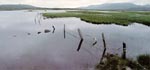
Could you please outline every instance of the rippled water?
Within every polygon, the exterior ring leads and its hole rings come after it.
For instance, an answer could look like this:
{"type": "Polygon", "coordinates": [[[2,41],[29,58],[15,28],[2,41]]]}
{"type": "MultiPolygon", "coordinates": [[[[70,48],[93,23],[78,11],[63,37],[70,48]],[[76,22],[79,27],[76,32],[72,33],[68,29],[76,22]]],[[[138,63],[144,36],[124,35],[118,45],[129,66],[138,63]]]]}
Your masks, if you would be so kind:
{"type": "MultiPolygon", "coordinates": [[[[105,35],[107,46],[107,51],[113,53],[121,53],[123,49],[119,49],[117,48],[122,48],[122,44],[124,41],[127,45],[127,56],[130,58],[135,58],[137,55],[146,53],[150,53],[150,36],[149,38],[150,32],[150,28],[147,26],[141,24],[135,23],[131,25],[127,26],[122,26],[113,24],[107,25],[93,25],[93,24],[82,21],[78,18],[64,18],[48,19],[44,19],[38,14],[45,11],[35,11],[31,12],[25,11],[0,11],[0,70],[93,70],[95,65],[97,64],[101,56],[103,49],[103,45],[101,35],[101,33],[104,33],[105,35]],[[80,29],[84,38],[84,40],[80,51],[78,53],[76,50],[78,46],[80,39],[80,38],[77,31],[78,27],[80,29]],[[66,26],[66,37],[64,40],[63,31],[64,23],[66,26]],[[94,38],[96,38],[97,42],[98,43],[94,46],[91,45],[95,42],[94,38]],[[48,33],[43,33],[45,29],[52,31],[48,33]],[[52,34],[53,28],[52,26],[56,27],[55,28],[55,32],[53,33],[52,34]],[[38,32],[42,32],[39,35],[38,32]],[[40,22],[39,24],[39,20],[40,18],[40,22]]],[[[66,12],[64,11],[60,11],[51,10],[47,12],[66,12]]]]}

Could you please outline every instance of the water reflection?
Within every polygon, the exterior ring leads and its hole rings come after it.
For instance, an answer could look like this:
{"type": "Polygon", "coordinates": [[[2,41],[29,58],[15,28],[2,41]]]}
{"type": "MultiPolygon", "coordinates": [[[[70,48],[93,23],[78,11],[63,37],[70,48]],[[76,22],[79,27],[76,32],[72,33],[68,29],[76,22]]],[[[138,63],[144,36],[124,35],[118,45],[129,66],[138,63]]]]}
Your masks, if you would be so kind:
{"type": "Polygon", "coordinates": [[[0,70],[32,70],[36,69],[37,70],[92,70],[94,66],[99,60],[103,50],[103,45],[101,36],[101,32],[105,34],[108,52],[115,53],[121,53],[122,51],[122,43],[125,42],[127,43],[127,53],[128,57],[134,57],[140,54],[146,53],[150,53],[149,47],[150,45],[149,40],[150,42],[150,27],[135,23],[131,25],[127,26],[121,26],[113,24],[109,25],[96,25],[90,24],[80,20],[79,18],[66,18],[46,19],[44,20],[40,18],[40,26],[38,21],[36,18],[36,25],[35,22],[35,16],[40,12],[38,11],[31,12],[17,11],[1,11],[0,14],[0,34],[0,66],[0,70]],[[79,52],[76,51],[77,48],[80,40],[80,38],[77,31],[78,27],[81,30],[84,40],[81,48],[79,52]],[[66,36],[65,40],[63,35],[64,33],[63,28],[64,30],[64,23],[66,26],[66,36]],[[44,30],[49,30],[48,33],[43,33],[46,31],[44,30]]]}

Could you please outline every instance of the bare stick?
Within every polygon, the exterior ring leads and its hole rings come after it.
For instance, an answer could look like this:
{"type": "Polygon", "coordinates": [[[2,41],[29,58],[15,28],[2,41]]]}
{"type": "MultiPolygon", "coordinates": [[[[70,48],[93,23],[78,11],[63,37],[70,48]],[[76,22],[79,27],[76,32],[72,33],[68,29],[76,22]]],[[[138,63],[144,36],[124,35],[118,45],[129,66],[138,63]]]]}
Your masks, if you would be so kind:
{"type": "Polygon", "coordinates": [[[38,21],[39,25],[41,25],[41,14],[39,12],[39,16],[38,21]]]}
{"type": "Polygon", "coordinates": [[[83,39],[83,37],[81,33],[81,31],[82,30],[78,29],[78,32],[81,39],[83,39]]]}
{"type": "Polygon", "coordinates": [[[104,33],[102,33],[102,37],[103,43],[104,48],[102,56],[100,60],[100,63],[102,63],[102,61],[105,55],[106,51],[106,44],[105,40],[104,33]]]}
{"type": "Polygon", "coordinates": [[[37,23],[36,20],[36,16],[34,19],[35,25],[37,23]]]}
{"type": "Polygon", "coordinates": [[[126,43],[123,42],[123,51],[122,58],[125,59],[126,59],[126,43]]]}
{"type": "Polygon", "coordinates": [[[55,28],[56,27],[52,26],[53,30],[52,33],[56,32],[55,31],[55,28]]]}
{"type": "Polygon", "coordinates": [[[64,39],[66,38],[66,34],[65,27],[65,23],[64,25],[64,39]]]}
{"type": "Polygon", "coordinates": [[[83,40],[84,40],[80,30],[79,28],[78,31],[80,38],[80,42],[78,46],[77,51],[79,51],[83,42],[83,40]]]}
{"type": "Polygon", "coordinates": [[[34,20],[35,24],[37,24],[38,12],[37,15],[36,15],[34,20]]]}

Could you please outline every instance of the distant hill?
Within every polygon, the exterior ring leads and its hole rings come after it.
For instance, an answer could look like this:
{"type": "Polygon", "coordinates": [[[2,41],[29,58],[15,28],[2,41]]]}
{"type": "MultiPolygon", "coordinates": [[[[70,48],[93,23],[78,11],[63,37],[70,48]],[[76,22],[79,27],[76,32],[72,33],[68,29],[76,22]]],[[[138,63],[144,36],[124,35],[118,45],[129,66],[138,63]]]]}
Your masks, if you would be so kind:
{"type": "Polygon", "coordinates": [[[130,3],[104,3],[106,4],[96,5],[92,5],[85,7],[79,7],[82,9],[92,9],[105,10],[134,10],[138,11],[136,10],[143,11],[150,11],[150,5],[138,5],[130,3]]]}
{"type": "Polygon", "coordinates": [[[40,7],[31,6],[31,5],[18,4],[8,4],[6,5],[0,5],[0,10],[16,10],[29,9],[35,9],[40,7]]]}
{"type": "Polygon", "coordinates": [[[36,7],[31,5],[19,4],[6,4],[4,5],[0,5],[0,10],[22,10],[31,9],[35,10],[33,9],[44,10],[74,10],[74,9],[78,10],[78,8],[48,8],[40,7],[36,7]]]}

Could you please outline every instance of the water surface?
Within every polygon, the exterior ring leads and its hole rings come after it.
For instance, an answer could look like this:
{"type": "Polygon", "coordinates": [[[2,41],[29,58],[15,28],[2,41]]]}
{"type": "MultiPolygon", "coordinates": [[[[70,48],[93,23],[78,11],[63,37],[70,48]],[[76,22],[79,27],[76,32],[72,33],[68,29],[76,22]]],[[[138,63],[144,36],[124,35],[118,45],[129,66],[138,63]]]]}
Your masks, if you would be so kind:
{"type": "MultiPolygon", "coordinates": [[[[128,26],[122,26],[113,24],[107,25],[102,24],[100,25],[93,25],[93,24],[82,21],[78,18],[65,18],[47,19],[43,19],[43,18],[40,13],[46,11],[37,11],[29,12],[25,10],[21,11],[0,11],[0,65],[0,70],[93,70],[94,67],[98,62],[101,56],[103,49],[103,45],[101,35],[103,32],[105,35],[107,46],[107,51],[111,53],[117,53],[121,54],[122,52],[122,44],[124,41],[127,45],[127,56],[130,58],[134,58],[138,55],[141,54],[150,53],[150,36],[149,38],[150,32],[150,28],[147,26],[141,24],[135,23],[132,24],[128,26]],[[77,48],[80,40],[80,38],[77,31],[78,27],[80,29],[84,38],[84,41],[81,48],[79,52],[76,51],[77,48]],[[64,23],[66,26],[66,38],[64,39],[63,33],[64,23]],[[45,29],[52,31],[48,33],[43,33],[45,29]],[[95,46],[91,45],[96,41],[93,39],[96,39],[97,43],[95,46]],[[52,25],[53,27],[54,25],[55,29],[54,33],[52,33],[53,29],[52,25]],[[39,35],[38,32],[42,32],[39,35]]],[[[50,10],[46,12],[64,12],[66,11],[61,11],[50,10]]]]}

